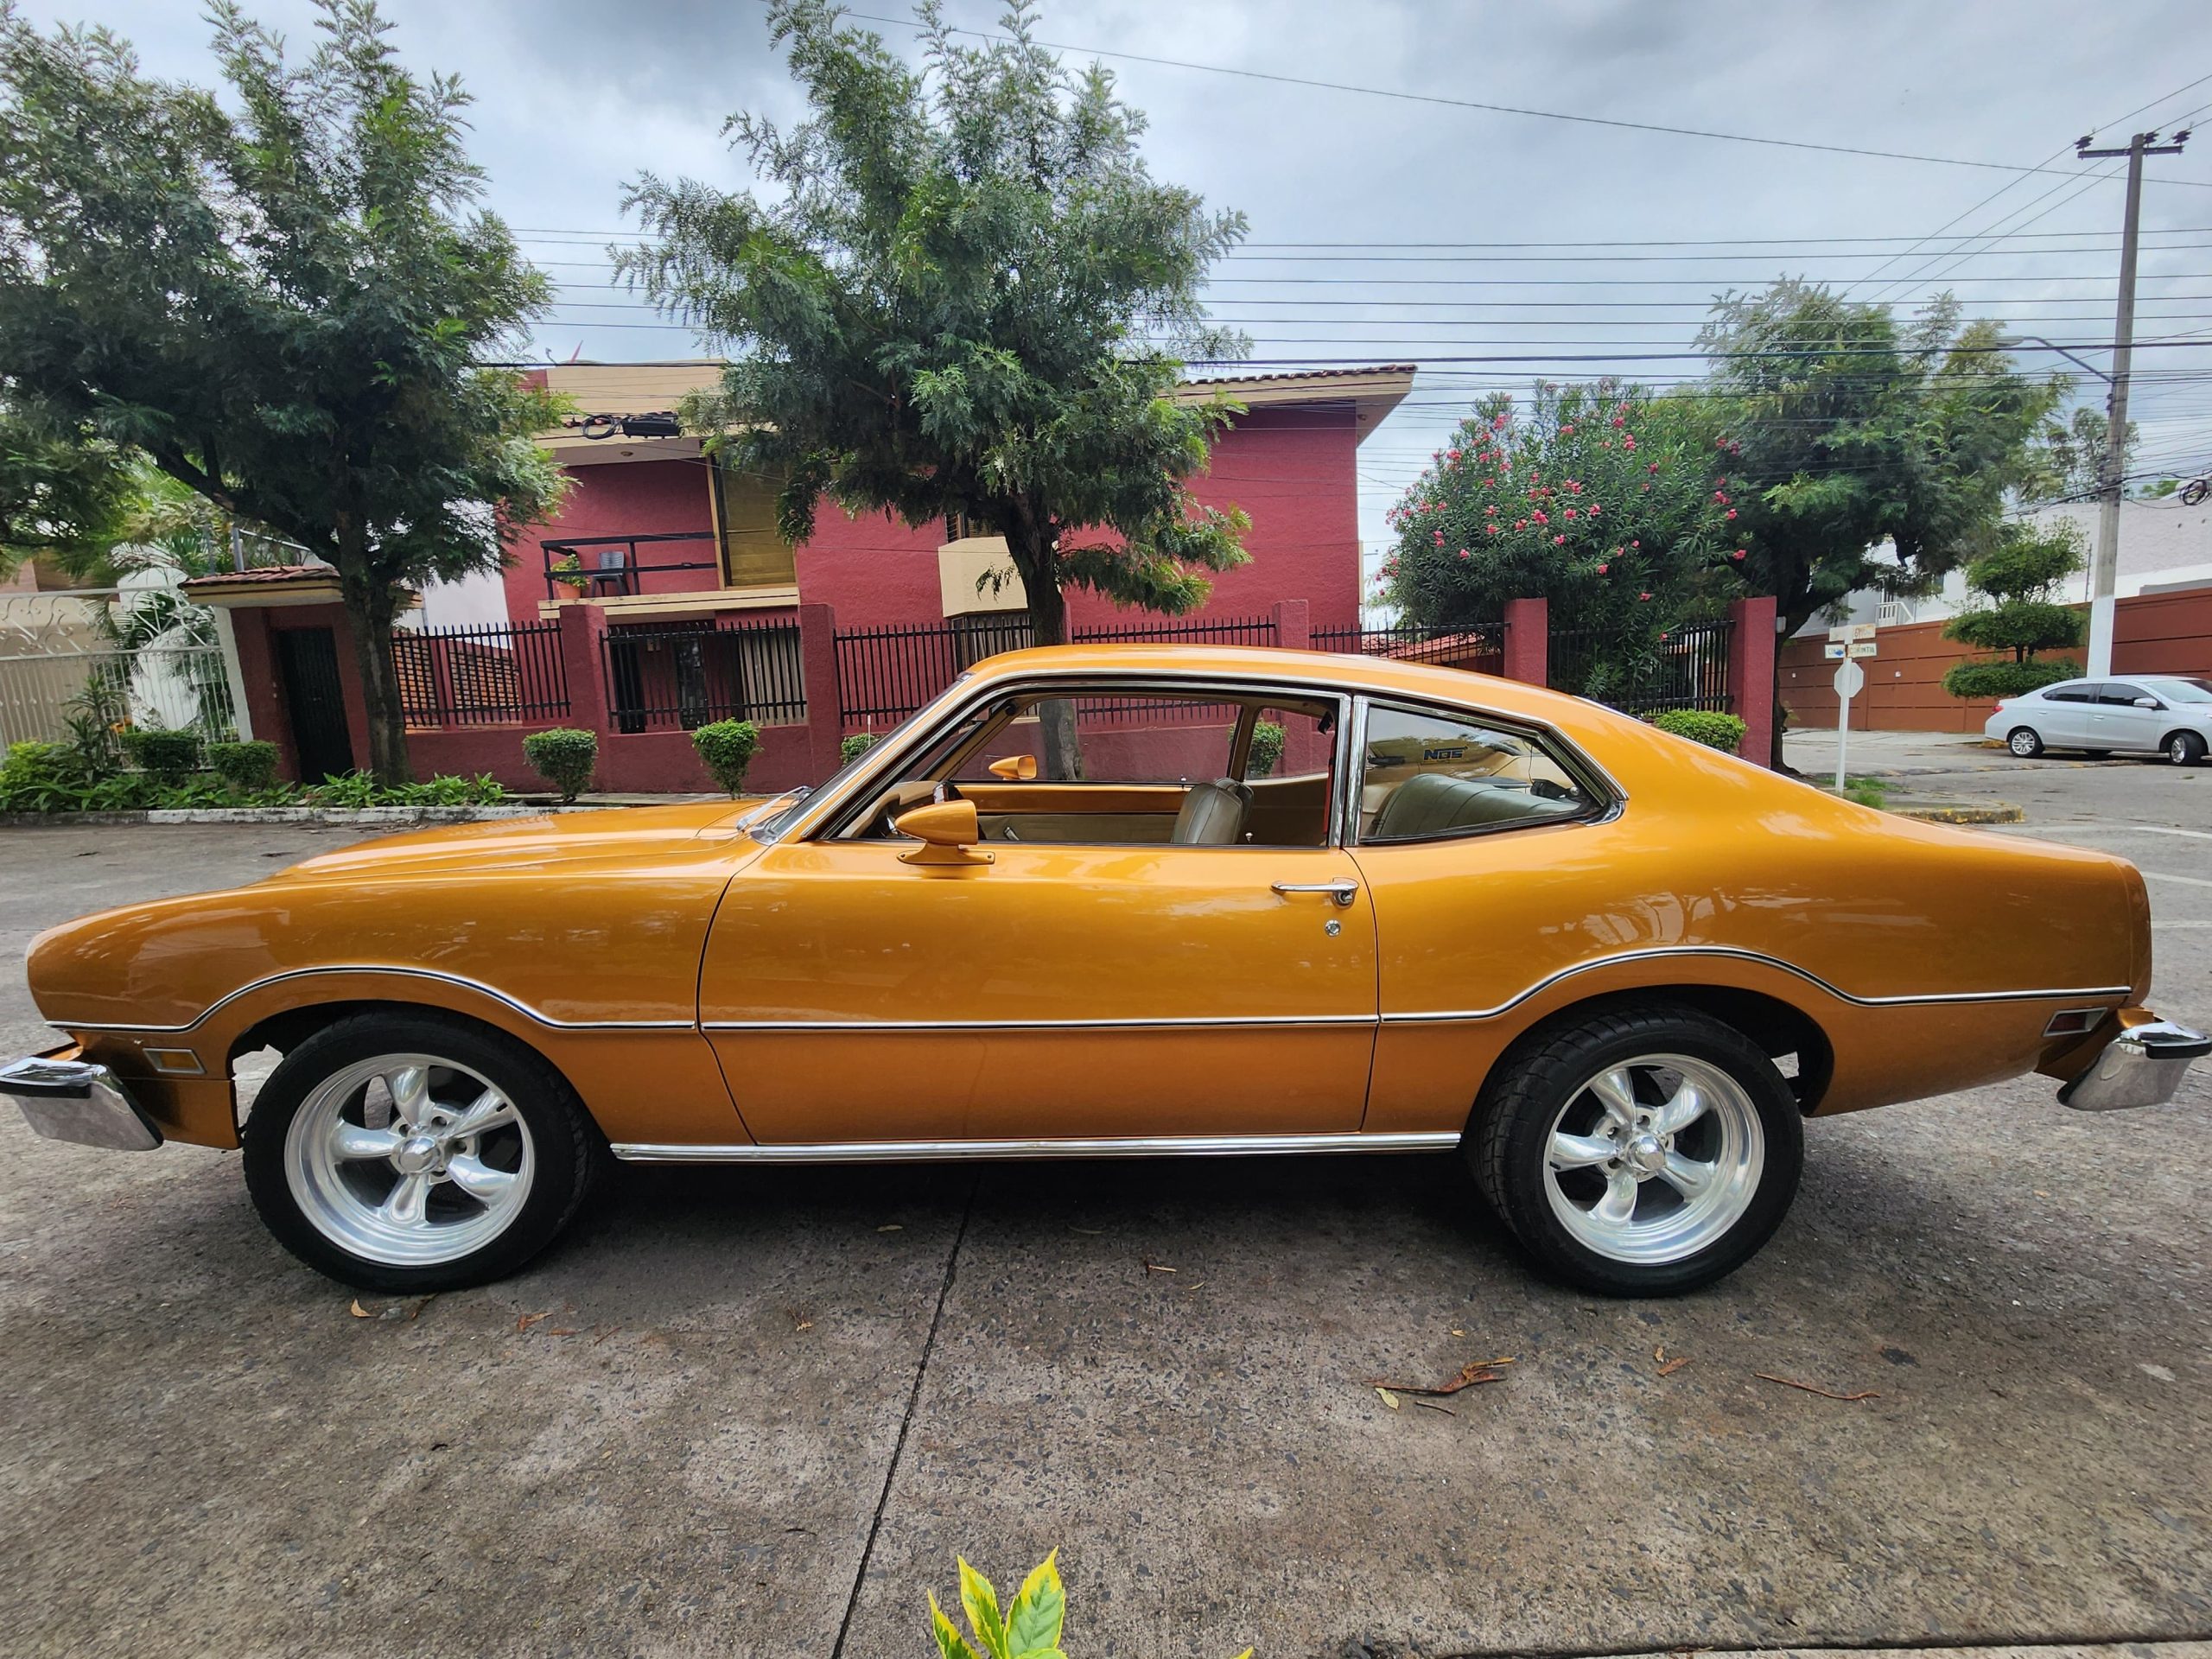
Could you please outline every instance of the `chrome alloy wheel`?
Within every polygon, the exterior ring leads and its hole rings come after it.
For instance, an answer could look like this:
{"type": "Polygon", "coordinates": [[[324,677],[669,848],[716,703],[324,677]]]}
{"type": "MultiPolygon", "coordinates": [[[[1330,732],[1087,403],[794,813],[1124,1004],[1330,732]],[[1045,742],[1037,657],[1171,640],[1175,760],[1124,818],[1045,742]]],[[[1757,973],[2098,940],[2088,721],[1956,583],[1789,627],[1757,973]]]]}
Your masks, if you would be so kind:
{"type": "Polygon", "coordinates": [[[2008,741],[2008,747],[2014,755],[2024,758],[2033,758],[2039,753],[2043,747],[2037,734],[2023,727],[2012,733],[2008,741]]]}
{"type": "Polygon", "coordinates": [[[1758,1111],[1745,1089],[1729,1073],[1707,1062],[1680,1054],[1640,1056],[1600,1072],[1573,1094],[1552,1123],[1546,1158],[1546,1192],[1553,1214],[1579,1244],[1610,1260],[1651,1267],[1681,1261],[1717,1243],[1742,1219],[1758,1192],[1764,1160],[1764,1136],[1758,1111]]]}
{"type": "Polygon", "coordinates": [[[527,1200],[536,1166],[531,1135],[510,1099],[478,1073],[437,1056],[412,1053],[382,1055],[346,1065],[315,1085],[292,1119],[285,1141],[284,1170],[291,1197],[308,1222],[330,1242],[368,1261],[393,1267],[424,1267],[451,1262],[483,1248],[507,1229],[527,1200]]]}

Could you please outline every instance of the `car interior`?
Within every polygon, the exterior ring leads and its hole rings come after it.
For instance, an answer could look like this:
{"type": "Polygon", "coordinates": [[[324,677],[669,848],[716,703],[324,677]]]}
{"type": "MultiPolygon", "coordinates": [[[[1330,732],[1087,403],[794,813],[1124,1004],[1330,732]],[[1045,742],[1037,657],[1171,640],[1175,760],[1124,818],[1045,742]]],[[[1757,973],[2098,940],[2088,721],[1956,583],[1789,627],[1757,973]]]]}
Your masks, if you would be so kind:
{"type": "MultiPolygon", "coordinates": [[[[912,758],[834,834],[847,839],[904,840],[896,821],[915,808],[953,800],[973,804],[982,841],[1055,844],[1317,847],[1329,842],[1336,744],[1346,704],[1335,696],[1304,698],[1105,684],[1011,691],[976,709],[912,758]],[[1052,718],[1072,721],[1079,760],[1074,779],[1046,776],[1045,726],[1052,718]]],[[[1363,843],[1420,841],[1583,816],[1600,801],[1537,737],[1440,711],[1378,703],[1369,709],[1357,798],[1357,836],[1363,843]]]]}

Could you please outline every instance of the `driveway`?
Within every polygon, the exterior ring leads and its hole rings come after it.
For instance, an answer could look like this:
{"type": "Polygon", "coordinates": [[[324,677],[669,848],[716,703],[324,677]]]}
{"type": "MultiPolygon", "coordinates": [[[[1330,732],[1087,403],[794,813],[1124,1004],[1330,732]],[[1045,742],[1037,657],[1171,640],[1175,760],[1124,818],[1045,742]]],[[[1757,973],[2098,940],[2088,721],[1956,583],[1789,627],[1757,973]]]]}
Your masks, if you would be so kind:
{"type": "MultiPolygon", "coordinates": [[[[930,1652],[923,1592],[950,1602],[957,1551],[1007,1586],[1058,1545],[1077,1659],[1384,1655],[2133,1643],[2142,1653],[2212,1634],[2212,1238],[2202,1077],[2171,1108],[2099,1119],[2065,1112],[2035,1080],[1811,1126],[1804,1196],[1764,1255],[1714,1291],[1674,1304],[1598,1303],[1532,1280],[1449,1157],[741,1172],[630,1169],[564,1243],[518,1281],[413,1306],[353,1299],[285,1257],[258,1228],[231,1155],[179,1147],[143,1159],[60,1147],[0,1122],[0,1651],[914,1656],[930,1652]],[[1505,1382],[1393,1411],[1366,1381],[1430,1382],[1508,1355],[1505,1382]]],[[[2163,1010],[2212,1020],[2212,771],[2009,766],[1991,787],[2035,797],[2024,829],[2132,856],[2152,876],[2163,1010]]],[[[350,832],[213,828],[0,830],[0,1039],[18,1050],[43,1038],[15,963],[35,928],[99,905],[251,878],[350,832]]]]}

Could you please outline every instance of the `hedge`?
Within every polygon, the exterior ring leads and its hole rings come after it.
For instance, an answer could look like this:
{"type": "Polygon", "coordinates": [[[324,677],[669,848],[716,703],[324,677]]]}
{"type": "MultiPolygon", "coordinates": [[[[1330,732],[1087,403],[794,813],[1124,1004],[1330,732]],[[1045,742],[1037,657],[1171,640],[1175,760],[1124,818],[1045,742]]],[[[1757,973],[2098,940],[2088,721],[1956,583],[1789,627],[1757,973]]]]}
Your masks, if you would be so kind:
{"type": "Polygon", "coordinates": [[[1726,753],[1737,753],[1748,731],[1745,721],[1733,715],[1714,711],[1673,709],[1651,716],[1649,722],[1660,729],[1726,753]]]}

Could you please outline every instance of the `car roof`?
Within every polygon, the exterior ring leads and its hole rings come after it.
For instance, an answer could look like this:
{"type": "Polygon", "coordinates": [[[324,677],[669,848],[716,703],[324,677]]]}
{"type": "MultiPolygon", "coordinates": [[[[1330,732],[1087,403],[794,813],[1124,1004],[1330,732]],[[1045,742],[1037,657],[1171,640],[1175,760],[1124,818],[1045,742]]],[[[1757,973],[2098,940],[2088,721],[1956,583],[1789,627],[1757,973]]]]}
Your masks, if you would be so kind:
{"type": "Polygon", "coordinates": [[[1225,674],[1294,683],[1471,704],[1564,728],[1585,724],[1591,717],[1616,718],[1611,712],[1573,696],[1533,684],[1461,669],[1374,656],[1255,646],[1099,642],[1008,652],[976,662],[969,671],[978,683],[1048,675],[1175,673],[1225,674]]]}

